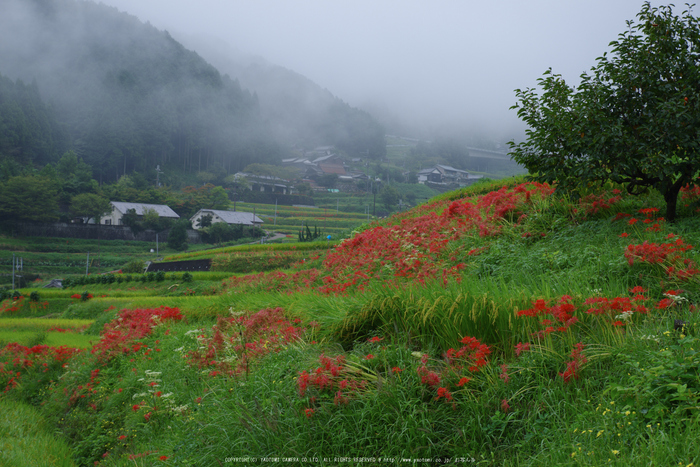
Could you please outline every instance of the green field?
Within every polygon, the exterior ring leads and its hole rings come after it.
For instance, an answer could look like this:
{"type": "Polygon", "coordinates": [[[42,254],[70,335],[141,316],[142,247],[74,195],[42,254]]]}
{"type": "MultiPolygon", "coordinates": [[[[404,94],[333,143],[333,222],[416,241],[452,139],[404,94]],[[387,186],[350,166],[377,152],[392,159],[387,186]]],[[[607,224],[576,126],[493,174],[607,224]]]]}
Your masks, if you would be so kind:
{"type": "Polygon", "coordinates": [[[27,427],[27,449],[42,453],[41,433],[50,432],[50,444],[68,445],[74,465],[247,465],[251,458],[292,459],[283,465],[345,465],[336,458],[371,458],[362,464],[400,465],[430,462],[451,465],[694,465],[699,458],[700,356],[700,279],[699,264],[700,222],[687,195],[676,224],[668,224],[658,215],[664,201],[656,194],[632,197],[612,185],[574,200],[552,194],[551,189],[515,179],[447,193],[418,208],[372,225],[343,242],[243,246],[168,255],[168,260],[208,257],[222,270],[189,274],[92,276],[63,290],[24,288],[0,305],[0,341],[23,341],[0,350],[0,404],[31,404],[42,423],[27,427]],[[37,344],[88,349],[69,355],[37,344]]]}

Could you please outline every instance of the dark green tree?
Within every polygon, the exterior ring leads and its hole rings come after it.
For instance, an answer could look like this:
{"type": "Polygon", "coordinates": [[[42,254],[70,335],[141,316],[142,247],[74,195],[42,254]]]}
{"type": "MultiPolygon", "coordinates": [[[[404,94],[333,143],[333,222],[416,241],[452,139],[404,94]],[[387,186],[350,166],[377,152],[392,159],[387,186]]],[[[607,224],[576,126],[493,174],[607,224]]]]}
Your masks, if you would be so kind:
{"type": "Polygon", "coordinates": [[[127,226],[135,235],[141,232],[145,229],[140,221],[139,217],[136,213],[136,209],[128,209],[126,213],[123,215],[122,219],[123,225],[127,226]]]}
{"type": "Polygon", "coordinates": [[[211,214],[208,214],[201,216],[199,220],[198,221],[198,227],[200,228],[204,228],[208,227],[212,225],[212,219],[213,219],[211,214]]]}
{"type": "Polygon", "coordinates": [[[5,222],[18,221],[51,222],[58,220],[58,187],[54,181],[45,177],[37,176],[19,176],[10,178],[0,185],[0,220],[5,222]]]}
{"type": "Polygon", "coordinates": [[[517,144],[510,142],[513,159],[522,164],[529,170],[533,179],[543,182],[556,182],[558,189],[574,190],[578,187],[609,181],[627,184],[627,190],[634,194],[652,188],[661,192],[666,203],[666,220],[675,221],[678,193],[683,186],[697,179],[700,171],[700,28],[700,21],[687,10],[676,16],[669,5],[653,9],[647,1],[638,15],[638,24],[628,20],[628,29],[611,43],[612,53],[599,58],[590,75],[583,73],[578,89],[567,85],[562,77],[548,70],[539,81],[540,89],[515,90],[520,103],[514,106],[519,116],[529,127],[526,141],[517,144]]]}
{"type": "Polygon", "coordinates": [[[235,231],[233,227],[224,222],[216,222],[207,227],[205,231],[205,240],[209,243],[215,243],[219,244],[228,241],[233,240],[235,236],[235,231]]]}
{"type": "Polygon", "coordinates": [[[167,247],[180,251],[188,249],[188,239],[187,230],[192,227],[188,219],[180,219],[174,223],[168,235],[167,247]]]}
{"type": "Polygon", "coordinates": [[[400,198],[400,194],[397,189],[389,185],[384,185],[379,194],[382,201],[385,206],[388,210],[392,210],[392,208],[398,204],[400,198]]]}
{"type": "Polygon", "coordinates": [[[72,197],[70,210],[73,215],[82,217],[93,218],[98,225],[102,216],[111,212],[111,205],[108,199],[96,194],[90,193],[82,193],[72,197]]]}

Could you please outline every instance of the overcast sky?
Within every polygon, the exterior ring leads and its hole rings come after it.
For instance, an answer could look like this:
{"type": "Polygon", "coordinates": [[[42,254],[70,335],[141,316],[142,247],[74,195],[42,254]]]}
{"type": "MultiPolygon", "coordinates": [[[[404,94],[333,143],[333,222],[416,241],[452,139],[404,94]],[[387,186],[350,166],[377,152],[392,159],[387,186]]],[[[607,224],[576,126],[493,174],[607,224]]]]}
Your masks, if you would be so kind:
{"type": "Polygon", "coordinates": [[[407,121],[417,121],[465,129],[482,128],[500,133],[521,127],[514,111],[508,109],[515,103],[514,88],[535,87],[538,78],[550,67],[572,84],[577,83],[579,75],[593,66],[595,61],[626,28],[626,21],[635,19],[643,4],[642,0],[478,0],[196,0],[102,0],[106,4],[114,6],[177,36],[178,32],[216,36],[242,52],[259,56],[304,75],[353,106],[385,105],[407,121]]]}

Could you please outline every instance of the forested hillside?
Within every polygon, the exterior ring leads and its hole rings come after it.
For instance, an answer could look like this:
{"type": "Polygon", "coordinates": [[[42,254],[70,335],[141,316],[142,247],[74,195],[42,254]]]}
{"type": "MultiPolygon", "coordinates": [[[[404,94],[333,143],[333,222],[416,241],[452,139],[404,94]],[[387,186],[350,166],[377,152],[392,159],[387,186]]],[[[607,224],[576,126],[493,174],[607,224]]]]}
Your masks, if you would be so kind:
{"type": "MultiPolygon", "coordinates": [[[[235,173],[252,162],[273,163],[283,158],[288,142],[274,137],[269,125],[261,115],[257,96],[241,87],[237,79],[224,75],[194,52],[185,48],[165,31],[160,31],[134,17],[102,4],[71,0],[5,0],[0,18],[0,71],[17,89],[28,86],[38,109],[52,109],[55,121],[43,124],[47,128],[65,128],[65,139],[55,129],[48,145],[46,136],[30,133],[32,141],[9,137],[6,122],[1,130],[0,156],[24,163],[42,164],[57,161],[65,149],[71,149],[93,168],[94,177],[100,182],[116,182],[120,176],[133,172],[152,173],[157,165],[179,168],[187,172],[235,173]],[[38,146],[43,150],[28,149],[38,146]]],[[[350,141],[361,137],[360,133],[371,133],[372,138],[383,141],[383,132],[369,116],[344,105],[334,104],[327,115],[312,124],[316,136],[306,138],[310,143],[337,144],[353,150],[350,141]]],[[[293,112],[288,118],[298,118],[293,112]]]]}
{"type": "Polygon", "coordinates": [[[385,130],[372,116],[361,110],[353,108],[330,92],[302,75],[283,67],[272,64],[262,58],[249,56],[222,43],[213,43],[205,38],[183,36],[183,43],[198,52],[221,71],[237,78],[243,87],[255,93],[259,99],[260,111],[276,138],[296,147],[309,148],[330,144],[350,154],[377,159],[386,156],[385,130]]]}
{"type": "MultiPolygon", "coordinates": [[[[67,144],[67,135],[58,123],[53,109],[45,104],[42,100],[36,83],[26,84],[20,81],[15,82],[0,74],[0,155],[5,155],[11,157],[17,162],[23,165],[29,162],[34,162],[42,164],[50,161],[53,155],[64,150],[67,144]]],[[[5,169],[0,169],[4,173],[5,169]]]]}

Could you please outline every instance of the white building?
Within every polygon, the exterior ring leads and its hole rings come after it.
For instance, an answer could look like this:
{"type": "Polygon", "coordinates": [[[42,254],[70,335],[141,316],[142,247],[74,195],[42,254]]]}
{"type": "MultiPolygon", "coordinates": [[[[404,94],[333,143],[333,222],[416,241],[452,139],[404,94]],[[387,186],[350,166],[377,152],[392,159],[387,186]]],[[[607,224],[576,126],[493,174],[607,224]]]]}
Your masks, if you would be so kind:
{"type": "Polygon", "coordinates": [[[203,217],[209,215],[212,223],[224,222],[230,225],[260,226],[264,223],[261,219],[252,213],[236,211],[228,211],[208,209],[200,209],[190,220],[194,229],[200,229],[200,222],[203,217]]]}
{"type": "Polygon", "coordinates": [[[179,215],[166,205],[147,204],[141,203],[117,202],[112,201],[110,203],[112,207],[111,213],[102,217],[100,222],[104,225],[123,225],[123,217],[132,208],[137,216],[142,217],[147,211],[153,211],[157,213],[159,217],[179,219],[179,215]]]}

